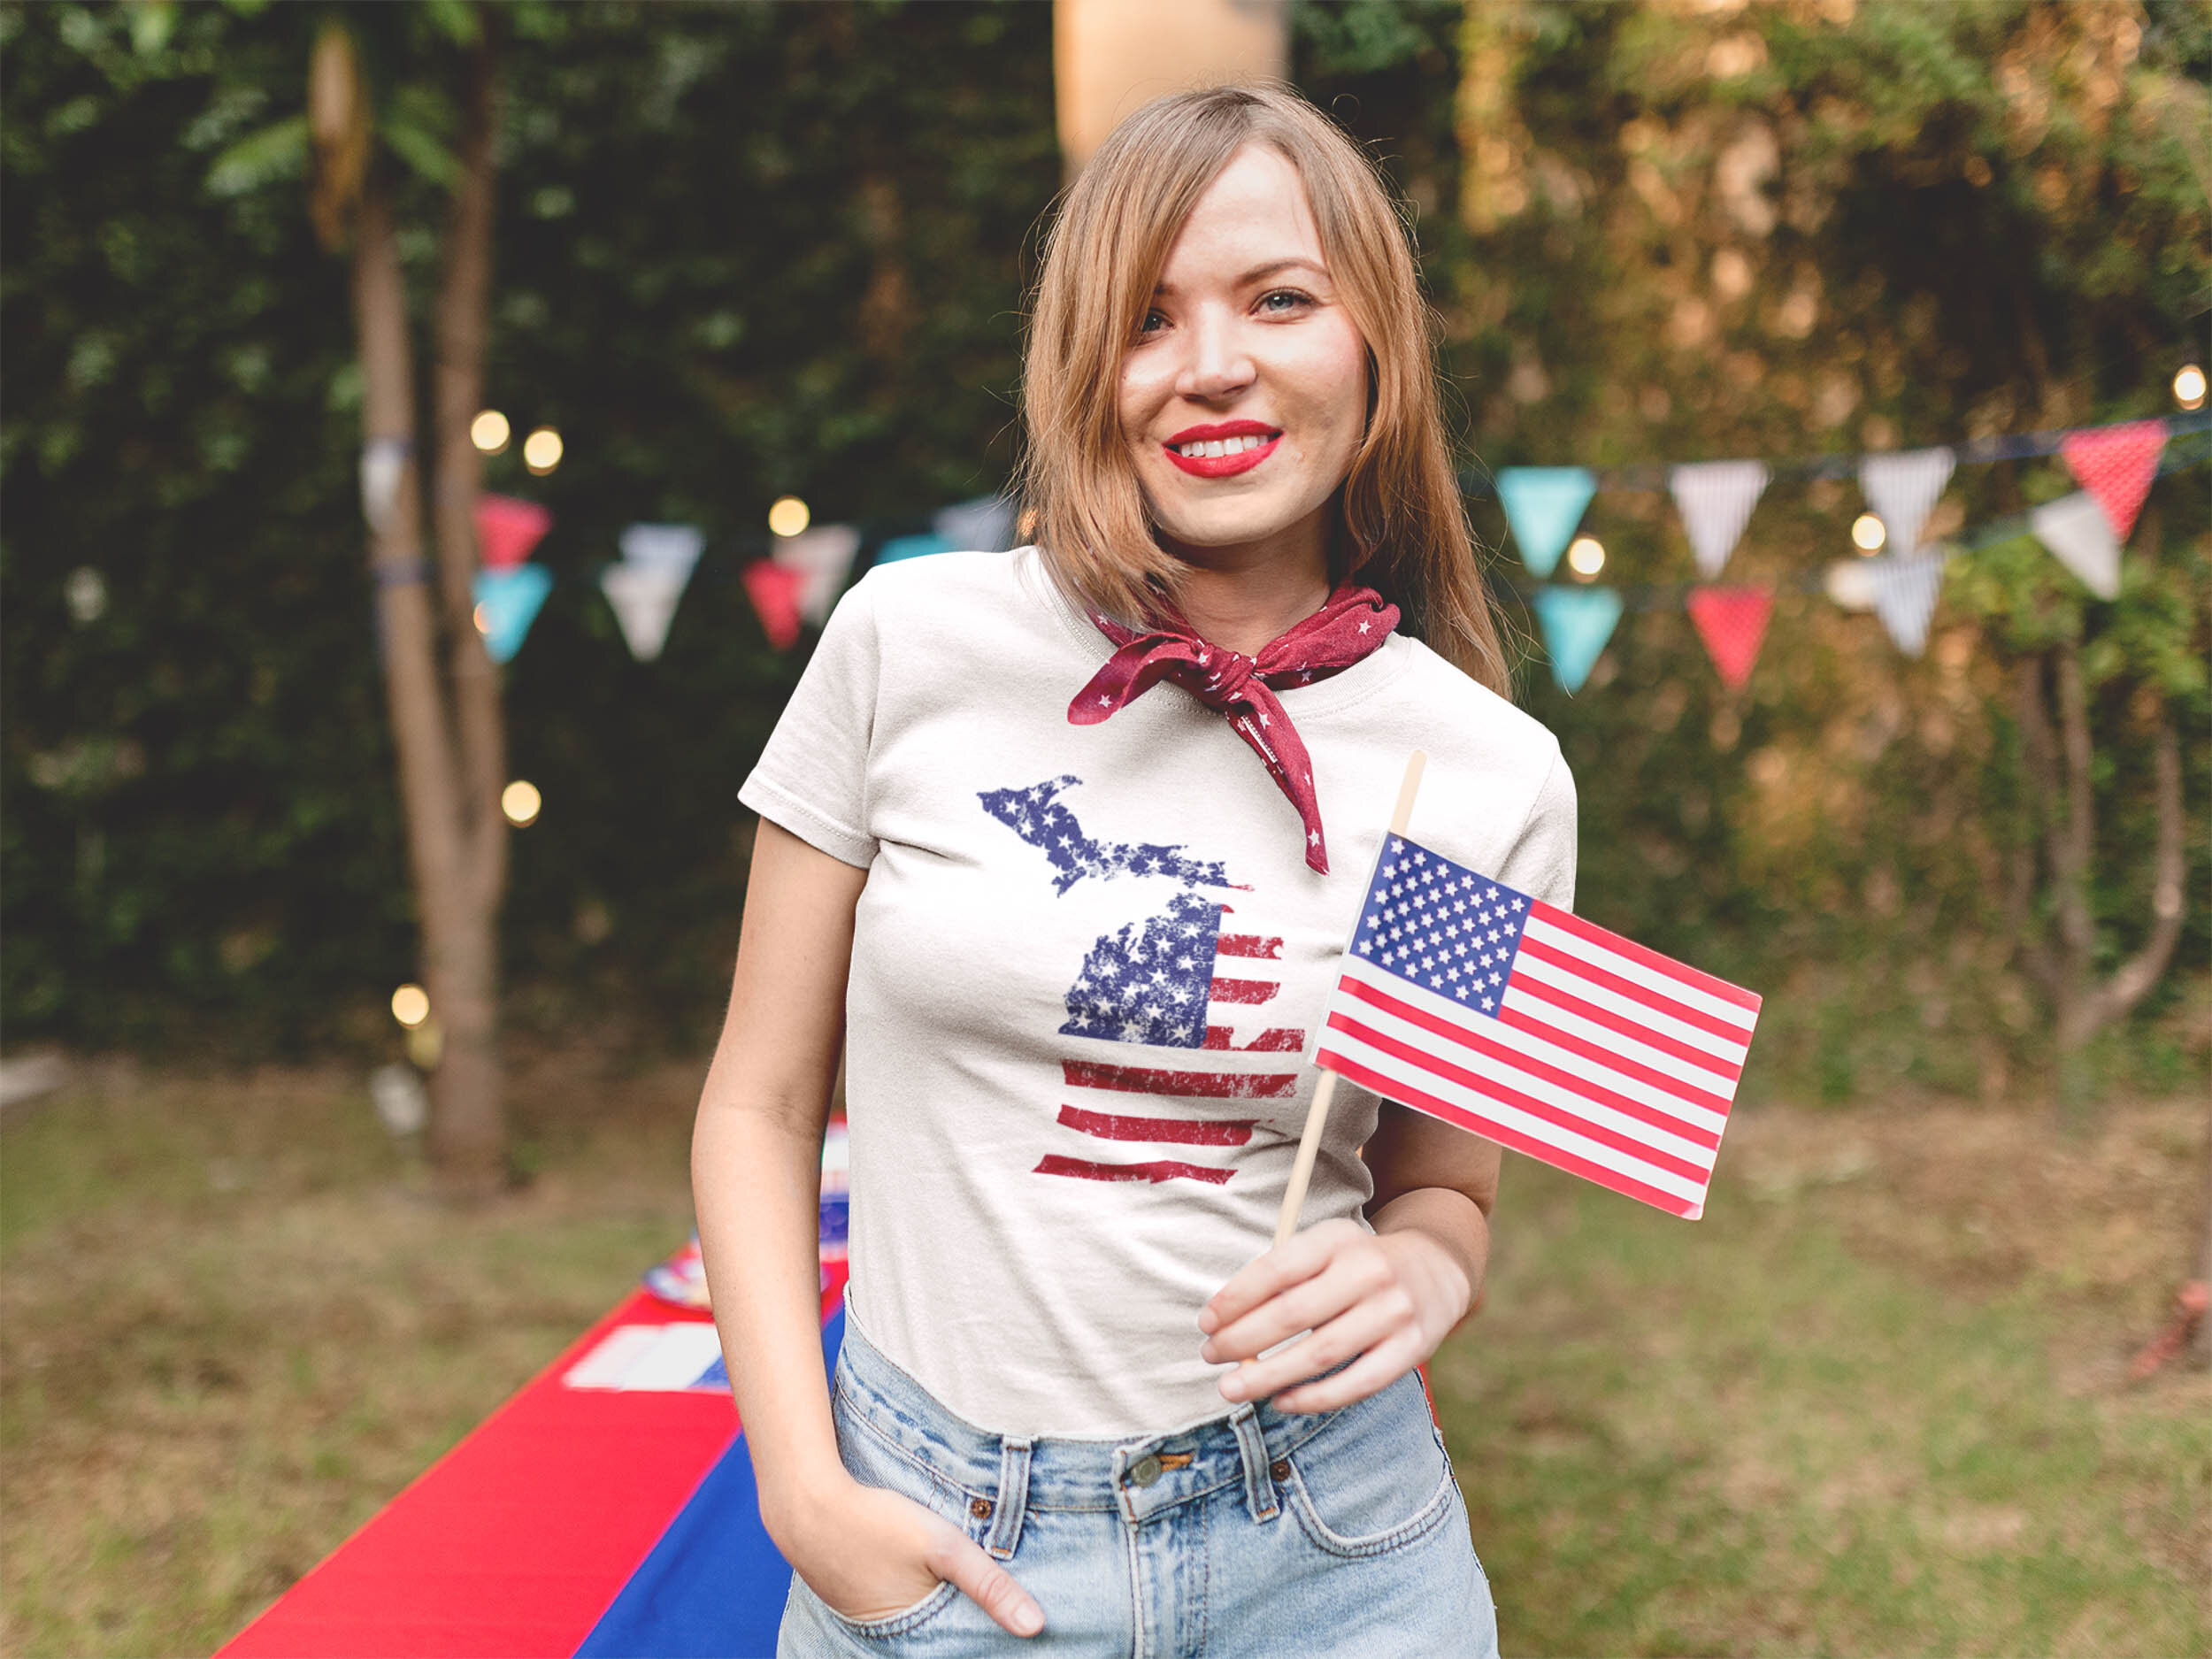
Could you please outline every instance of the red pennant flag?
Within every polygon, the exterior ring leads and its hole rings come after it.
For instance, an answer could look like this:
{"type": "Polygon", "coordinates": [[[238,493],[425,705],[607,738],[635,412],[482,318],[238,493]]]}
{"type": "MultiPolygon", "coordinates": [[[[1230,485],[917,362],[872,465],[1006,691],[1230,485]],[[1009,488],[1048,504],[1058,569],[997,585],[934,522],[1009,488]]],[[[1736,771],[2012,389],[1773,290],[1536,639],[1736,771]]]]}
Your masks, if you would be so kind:
{"type": "Polygon", "coordinates": [[[522,564],[550,527],[553,517],[546,508],[530,501],[485,493],[480,495],[472,510],[480,561],[487,569],[503,571],[522,564]]]}
{"type": "Polygon", "coordinates": [[[1743,688],[1759,656],[1773,603],[1771,590],[1757,587],[1703,587],[1692,589],[1686,601],[1686,609],[1724,683],[1732,689],[1743,688]]]}
{"type": "Polygon", "coordinates": [[[2154,480],[2168,433],[2164,419],[2152,419],[2070,433],[2062,440],[2060,451],[2080,484],[2093,495],[2105,512],[2118,541],[2125,542],[2154,480]]]}
{"type": "Polygon", "coordinates": [[[766,557],[747,564],[741,575],[769,642],[779,649],[787,649],[798,638],[801,625],[800,591],[805,580],[803,572],[780,565],[766,557]]]}

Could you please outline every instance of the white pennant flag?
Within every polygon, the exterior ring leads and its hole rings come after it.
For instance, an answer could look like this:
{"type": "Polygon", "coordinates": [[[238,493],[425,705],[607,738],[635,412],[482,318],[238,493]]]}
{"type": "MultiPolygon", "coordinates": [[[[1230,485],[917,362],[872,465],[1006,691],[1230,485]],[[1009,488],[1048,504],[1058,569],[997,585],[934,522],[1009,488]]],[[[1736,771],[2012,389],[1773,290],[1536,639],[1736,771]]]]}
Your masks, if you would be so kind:
{"type": "Polygon", "coordinates": [[[2108,514],[2093,494],[2084,490],[2039,506],[2029,514],[2031,530],[2099,599],[2115,600],[2119,594],[2121,550],[2108,514]]]}
{"type": "Polygon", "coordinates": [[[771,553],[775,564],[795,572],[802,578],[798,594],[799,611],[807,621],[818,626],[825,621],[849,574],[861,542],[861,533],[856,526],[842,525],[818,526],[795,535],[777,537],[771,553]]]}
{"type": "Polygon", "coordinates": [[[1895,556],[1908,556],[1918,550],[1920,533],[1929,514],[1944,490],[1955,467],[1956,458],[1948,448],[1937,448],[1908,452],[1863,456],[1859,463],[1863,492],[1887,530],[1888,549],[1895,556]]]}
{"type": "Polygon", "coordinates": [[[1917,657],[1924,650],[1931,618],[1940,589],[1945,555],[1939,550],[1930,553],[1870,560],[1863,567],[1872,579],[1873,607],[1896,645],[1909,655],[1917,657]]]}
{"type": "Polygon", "coordinates": [[[634,658],[640,661],[655,661],[661,653],[689,572],[667,564],[627,562],[605,567],[599,580],[634,658]]]}
{"type": "Polygon", "coordinates": [[[1744,532],[1750,513],[1770,480],[1767,467],[1756,460],[1717,462],[1680,465],[1671,469],[1670,484],[1701,575],[1709,580],[1718,577],[1744,532]]]}
{"type": "Polygon", "coordinates": [[[687,581],[703,548],[704,534],[699,527],[686,524],[638,523],[626,527],[618,541],[624,560],[630,565],[664,569],[676,572],[681,580],[687,581]]]}
{"type": "Polygon", "coordinates": [[[1013,544],[1017,518],[1013,503],[1003,496],[985,496],[949,506],[934,515],[932,527],[956,549],[995,552],[1009,550],[1013,544]]]}

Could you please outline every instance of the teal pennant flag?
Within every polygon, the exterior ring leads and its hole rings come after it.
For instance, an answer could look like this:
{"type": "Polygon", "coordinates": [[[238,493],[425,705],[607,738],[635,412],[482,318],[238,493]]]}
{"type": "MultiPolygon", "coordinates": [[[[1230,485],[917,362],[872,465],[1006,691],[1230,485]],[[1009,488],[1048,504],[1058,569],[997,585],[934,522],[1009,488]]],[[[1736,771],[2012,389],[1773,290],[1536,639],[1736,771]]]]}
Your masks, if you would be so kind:
{"type": "Polygon", "coordinates": [[[1610,588],[1548,586],[1538,589],[1532,601],[1545,641],[1555,679],[1563,690],[1571,695],[1579,689],[1607,644],[1624,610],[1618,593],[1610,588]]]}
{"type": "Polygon", "coordinates": [[[1526,569],[1540,579],[1548,578],[1579,524],[1595,488],[1595,476],[1586,468],[1575,466],[1502,468],[1496,473],[1496,489],[1526,569]]]}
{"type": "Polygon", "coordinates": [[[941,534],[923,533],[894,538],[882,543],[876,552],[874,564],[882,565],[955,550],[955,543],[941,534]]]}
{"type": "Polygon", "coordinates": [[[495,663],[507,664],[518,651],[551,586],[552,577],[543,567],[527,562],[504,569],[479,569],[473,584],[478,625],[484,637],[488,654],[495,663]]]}

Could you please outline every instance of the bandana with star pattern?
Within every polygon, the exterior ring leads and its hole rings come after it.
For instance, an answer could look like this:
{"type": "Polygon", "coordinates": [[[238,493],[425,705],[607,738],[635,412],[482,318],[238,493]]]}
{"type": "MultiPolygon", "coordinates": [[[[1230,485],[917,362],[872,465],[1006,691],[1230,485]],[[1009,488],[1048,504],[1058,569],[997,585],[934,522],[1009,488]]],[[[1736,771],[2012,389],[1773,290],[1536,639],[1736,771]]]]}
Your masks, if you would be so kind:
{"type": "Polygon", "coordinates": [[[1099,724],[1163,679],[1171,679],[1228,718],[1233,729],[1256,754],[1299,814],[1305,835],[1305,857],[1310,868],[1326,874],[1328,864],[1309,754],[1275,692],[1323,680],[1362,660],[1386,642],[1401,613],[1371,588],[1346,581],[1321,608],[1251,656],[1211,644],[1184,626],[1164,625],[1136,632],[1093,611],[1090,618],[1118,648],[1069,706],[1068,719],[1078,726],[1099,724]]]}

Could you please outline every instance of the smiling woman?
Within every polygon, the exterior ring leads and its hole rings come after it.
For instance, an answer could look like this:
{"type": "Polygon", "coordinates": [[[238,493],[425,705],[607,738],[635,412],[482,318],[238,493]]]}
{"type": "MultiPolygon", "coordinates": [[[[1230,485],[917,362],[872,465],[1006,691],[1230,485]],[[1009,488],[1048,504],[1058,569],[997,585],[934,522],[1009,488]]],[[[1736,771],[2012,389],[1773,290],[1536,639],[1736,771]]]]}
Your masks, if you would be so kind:
{"type": "Polygon", "coordinates": [[[949,553],[875,570],[842,600],[741,799],[762,815],[727,1025],[701,1102],[693,1157],[702,1248],[768,1528],[795,1570],[780,1654],[994,1654],[1040,1634],[1054,1654],[1490,1657],[1495,1609],[1414,1370],[1477,1302],[1486,1263],[1498,1148],[1344,1083],[1318,1146],[1302,1232],[1269,1248],[1317,1075],[1303,1064],[1409,750],[1429,756],[1419,833],[1447,856],[1563,908],[1573,895],[1574,790],[1551,735],[1512,708],[1443,436],[1411,247],[1376,172],[1323,116],[1282,89],[1233,87],[1166,97],[1125,121],[1071,189],[1048,242],[1027,351],[1025,503],[1037,540],[1009,555],[949,553]],[[842,1045],[849,1130],[852,1270],[833,1389],[813,1340],[815,1154],[842,1045]]]}

